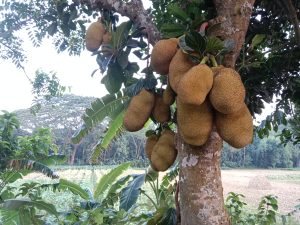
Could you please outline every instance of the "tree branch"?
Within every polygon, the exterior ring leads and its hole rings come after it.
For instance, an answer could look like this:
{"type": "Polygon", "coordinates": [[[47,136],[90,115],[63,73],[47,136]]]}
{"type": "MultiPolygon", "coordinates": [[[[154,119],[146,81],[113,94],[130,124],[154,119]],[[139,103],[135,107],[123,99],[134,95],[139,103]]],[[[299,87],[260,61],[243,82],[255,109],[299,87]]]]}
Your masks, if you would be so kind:
{"type": "Polygon", "coordinates": [[[217,0],[213,0],[215,6],[218,14],[219,18],[225,18],[225,21],[222,21],[221,25],[221,29],[217,29],[215,35],[220,36],[224,39],[231,39],[235,41],[235,47],[232,52],[231,52],[225,56],[223,64],[227,67],[231,67],[234,68],[236,60],[239,54],[243,44],[245,40],[245,35],[248,28],[250,18],[255,0],[241,0],[231,1],[217,0]]]}
{"type": "Polygon", "coordinates": [[[130,2],[126,3],[120,0],[81,0],[81,4],[86,4],[90,5],[93,9],[105,9],[114,11],[122,15],[127,17],[133,21],[136,24],[142,27],[145,27],[148,40],[150,44],[154,45],[157,41],[161,39],[161,35],[157,28],[153,22],[153,19],[145,9],[144,10],[143,4],[141,0],[131,0],[130,2]]]}

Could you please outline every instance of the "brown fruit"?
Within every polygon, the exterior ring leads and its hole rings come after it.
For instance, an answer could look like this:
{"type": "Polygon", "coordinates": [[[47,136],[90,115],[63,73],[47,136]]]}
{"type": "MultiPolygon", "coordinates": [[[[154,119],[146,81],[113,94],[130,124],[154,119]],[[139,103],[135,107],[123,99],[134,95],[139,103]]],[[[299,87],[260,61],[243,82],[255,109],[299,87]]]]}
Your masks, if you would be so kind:
{"type": "Polygon", "coordinates": [[[253,120],[251,115],[246,105],[244,104],[242,108],[237,112],[232,114],[224,114],[217,112],[216,113],[216,124],[217,130],[220,135],[223,139],[225,141],[230,145],[233,147],[238,148],[242,148],[251,143],[253,138],[253,120]]]}
{"type": "Polygon", "coordinates": [[[172,89],[169,83],[168,84],[166,88],[163,92],[162,98],[163,96],[163,102],[168,105],[172,105],[175,101],[175,93],[172,89]]]}
{"type": "Polygon", "coordinates": [[[189,58],[187,54],[183,53],[181,49],[179,49],[173,58],[170,64],[169,71],[169,81],[172,89],[177,93],[177,86],[179,82],[183,76],[188,70],[194,66],[194,64],[189,58]]]}
{"type": "Polygon", "coordinates": [[[142,129],[145,123],[146,123],[150,116],[153,107],[155,102],[155,97],[153,93],[148,91],[144,89],[142,89],[139,94],[133,97],[124,116],[123,124],[126,130],[133,132],[142,129]]]}
{"type": "Polygon", "coordinates": [[[154,134],[153,134],[149,136],[146,141],[145,148],[146,156],[147,156],[150,161],[151,159],[151,157],[154,145],[156,144],[158,140],[158,136],[154,134]]]}
{"type": "Polygon", "coordinates": [[[207,95],[211,89],[213,84],[213,71],[205,64],[200,64],[193,67],[184,74],[177,87],[178,98],[183,102],[187,104],[201,105],[204,101],[207,95]]]}
{"type": "Polygon", "coordinates": [[[177,151],[175,147],[174,139],[175,135],[173,131],[169,130],[164,130],[161,135],[158,141],[155,145],[152,152],[151,159],[151,165],[154,170],[159,171],[166,171],[173,164],[176,159],[177,155],[177,151]]]}
{"type": "Polygon", "coordinates": [[[211,106],[207,98],[201,105],[196,105],[186,104],[182,102],[179,98],[176,99],[177,107],[177,118],[178,130],[185,142],[191,145],[200,146],[206,143],[212,130],[213,124],[213,112],[211,106]]]}
{"type": "Polygon", "coordinates": [[[86,32],[85,43],[86,41],[86,46],[87,50],[94,52],[94,51],[98,50],[101,45],[103,40],[103,36],[105,32],[105,28],[102,23],[98,22],[93,22],[88,28],[86,32]]]}
{"type": "Polygon", "coordinates": [[[177,38],[171,38],[169,39],[161,40],[156,43],[153,48],[151,55],[151,65],[154,71],[162,75],[165,75],[169,73],[169,66],[171,61],[177,50],[178,40],[177,38]]]}
{"type": "Polygon", "coordinates": [[[103,36],[103,42],[101,43],[105,44],[109,44],[111,42],[112,38],[112,34],[110,32],[106,32],[103,36]]]}
{"type": "Polygon", "coordinates": [[[240,77],[238,73],[234,70],[230,68],[222,68],[216,75],[213,82],[213,86],[210,92],[209,97],[211,103],[216,110],[224,114],[230,114],[238,111],[242,108],[244,104],[245,94],[245,89],[240,77]]]}
{"type": "Polygon", "coordinates": [[[219,73],[221,69],[226,68],[224,66],[220,65],[219,66],[213,67],[211,67],[211,69],[213,73],[214,77],[218,74],[218,71],[219,73]]]}
{"type": "Polygon", "coordinates": [[[170,105],[164,103],[163,98],[162,96],[158,95],[156,95],[155,98],[155,104],[153,109],[152,114],[155,120],[160,123],[168,122],[169,121],[171,116],[170,105]]]}

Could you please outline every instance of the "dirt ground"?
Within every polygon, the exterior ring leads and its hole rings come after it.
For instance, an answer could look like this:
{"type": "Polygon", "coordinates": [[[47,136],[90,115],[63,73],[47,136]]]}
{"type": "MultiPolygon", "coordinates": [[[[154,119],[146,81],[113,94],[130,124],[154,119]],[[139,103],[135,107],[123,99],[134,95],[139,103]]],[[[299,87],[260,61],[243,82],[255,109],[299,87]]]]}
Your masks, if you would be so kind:
{"type": "Polygon", "coordinates": [[[224,195],[225,197],[229,192],[233,192],[243,194],[245,197],[244,201],[252,208],[257,208],[258,203],[263,196],[271,194],[278,197],[279,212],[282,214],[286,214],[290,212],[295,209],[294,207],[300,204],[300,171],[278,170],[238,170],[222,170],[222,176],[224,195]],[[265,185],[259,186],[260,179],[264,181],[269,182],[270,186],[263,190],[265,185]],[[256,186],[249,184],[250,181],[257,181],[258,185],[256,186]]]}

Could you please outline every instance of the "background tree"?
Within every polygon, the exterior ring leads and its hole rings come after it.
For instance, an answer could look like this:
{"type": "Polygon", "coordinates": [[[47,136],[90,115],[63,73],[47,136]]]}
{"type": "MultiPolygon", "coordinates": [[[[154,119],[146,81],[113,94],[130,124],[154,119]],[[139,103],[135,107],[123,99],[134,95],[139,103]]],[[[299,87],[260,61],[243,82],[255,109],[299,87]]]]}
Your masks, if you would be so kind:
{"type": "MultiPolygon", "coordinates": [[[[111,95],[93,103],[83,116],[84,125],[72,141],[77,143],[108,115],[110,115],[110,124],[105,136],[95,148],[94,159],[98,157],[100,150],[107,147],[111,138],[120,132],[122,116],[130,98],[143,86],[151,88],[157,85],[153,80],[153,75],[149,69],[142,70],[144,74],[140,80],[133,76],[139,69],[136,63],[130,62],[128,58],[129,52],[133,53],[142,59],[146,59],[149,52],[148,44],[143,40],[146,36],[148,43],[153,44],[162,37],[177,37],[184,33],[196,29],[202,22],[207,21],[211,27],[215,26],[211,33],[225,39],[232,39],[235,43],[233,50],[224,57],[221,63],[225,66],[235,68],[241,75],[247,90],[246,102],[253,115],[261,113],[265,102],[269,103],[277,97],[276,110],[268,117],[263,125],[257,130],[260,137],[267,136],[272,129],[277,130],[279,125],[286,121],[285,116],[291,114],[295,102],[299,101],[299,12],[299,2],[290,0],[283,3],[279,1],[256,0],[221,1],[217,0],[211,1],[153,1],[153,8],[146,10],[140,0],[133,0],[128,2],[105,0],[79,1],[62,1],[48,2],[33,0],[26,3],[22,3],[6,0],[2,14],[4,19],[1,23],[0,27],[6,37],[16,41],[10,44],[15,51],[9,56],[18,61],[19,48],[13,48],[13,44],[21,40],[13,30],[25,27],[30,27],[30,38],[36,46],[42,38],[51,35],[59,52],[68,49],[71,54],[79,53],[83,46],[82,38],[85,32],[84,23],[89,20],[88,16],[98,17],[100,13],[105,21],[110,21],[114,30],[112,49],[106,52],[109,58],[99,51],[96,55],[100,69],[104,74],[102,81],[111,95]],[[117,19],[115,12],[129,18],[131,22],[116,25],[117,19]],[[119,93],[120,87],[125,87],[125,92],[119,93]],[[119,42],[114,40],[123,40],[119,42]]],[[[179,135],[176,142],[179,152],[179,161],[190,161],[192,166],[184,166],[181,162],[180,182],[181,224],[230,224],[224,209],[222,187],[219,168],[222,142],[215,130],[205,146],[195,149],[185,144],[179,135]]],[[[2,45],[7,44],[2,40],[2,45]]]]}

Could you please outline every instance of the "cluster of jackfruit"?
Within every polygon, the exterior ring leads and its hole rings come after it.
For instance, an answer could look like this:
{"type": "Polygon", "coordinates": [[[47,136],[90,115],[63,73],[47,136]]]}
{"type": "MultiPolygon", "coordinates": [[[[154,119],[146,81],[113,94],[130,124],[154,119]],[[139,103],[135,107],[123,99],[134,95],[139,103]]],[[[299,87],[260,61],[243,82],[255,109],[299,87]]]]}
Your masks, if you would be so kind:
{"type": "Polygon", "coordinates": [[[94,52],[98,50],[102,44],[106,44],[110,43],[112,37],[111,33],[107,31],[104,25],[101,21],[101,19],[100,17],[97,21],[90,24],[86,32],[85,41],[86,45],[86,49],[92,52],[94,52]]]}
{"type": "MultiPolygon", "coordinates": [[[[143,128],[146,122],[152,117],[156,121],[163,124],[169,122],[171,118],[171,114],[170,105],[174,103],[175,99],[172,90],[168,87],[161,95],[145,89],[143,89],[136,95],[132,98],[126,111],[124,117],[123,121],[123,125],[125,129],[132,132],[137,131],[143,128]]],[[[157,171],[164,171],[168,169],[174,162],[176,158],[177,154],[177,150],[175,149],[174,138],[174,132],[170,130],[166,129],[160,135],[152,134],[147,138],[145,149],[148,157],[151,163],[152,168],[157,171]]]]}
{"type": "Polygon", "coordinates": [[[151,65],[156,73],[163,75],[168,75],[168,79],[170,86],[166,90],[171,89],[176,93],[177,115],[177,119],[178,131],[186,143],[197,146],[200,146],[206,143],[215,124],[219,134],[227,143],[236,148],[241,148],[251,143],[253,136],[253,122],[252,117],[244,101],[245,95],[245,88],[238,73],[233,69],[220,66],[216,67],[210,67],[205,64],[195,64],[182,50],[177,48],[178,40],[173,39],[161,40],[154,47],[151,56],[151,65]]]}
{"type": "Polygon", "coordinates": [[[176,159],[177,155],[177,151],[175,147],[175,140],[174,142],[175,133],[168,129],[166,129],[162,131],[160,136],[156,134],[152,134],[148,137],[147,137],[145,149],[146,153],[147,156],[150,161],[151,166],[154,170],[159,171],[165,171],[171,166],[172,166],[176,159]]]}

